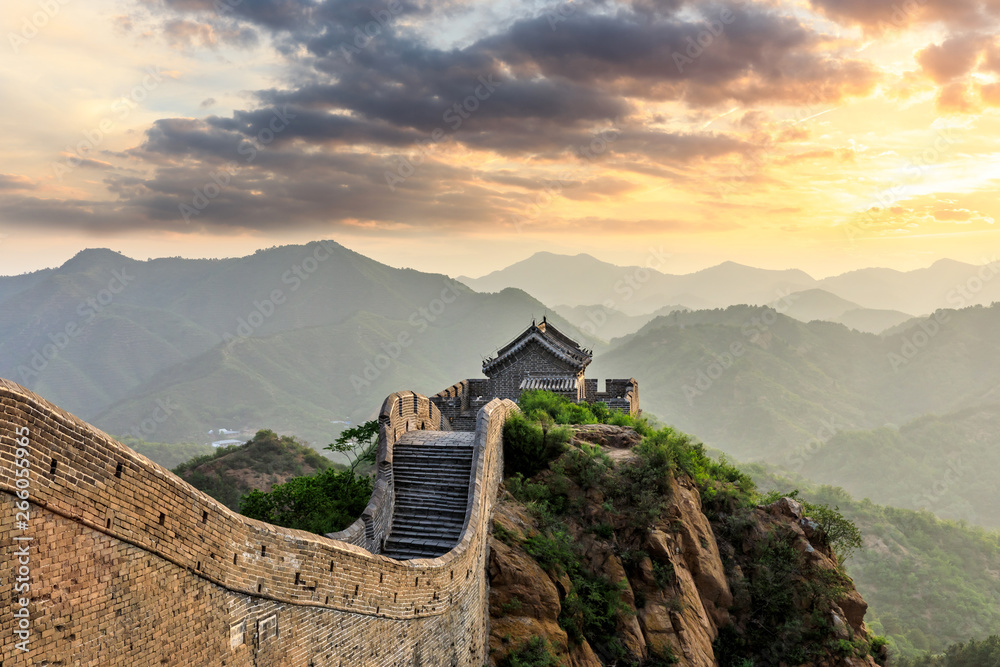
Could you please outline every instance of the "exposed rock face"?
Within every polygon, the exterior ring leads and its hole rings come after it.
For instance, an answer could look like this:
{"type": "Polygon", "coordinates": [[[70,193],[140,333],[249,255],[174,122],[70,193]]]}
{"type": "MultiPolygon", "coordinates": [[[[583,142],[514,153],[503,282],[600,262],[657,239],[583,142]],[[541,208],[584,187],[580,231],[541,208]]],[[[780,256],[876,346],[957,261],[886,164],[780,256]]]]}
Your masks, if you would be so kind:
{"type": "Polygon", "coordinates": [[[604,424],[574,426],[576,441],[597,444],[607,448],[618,449],[629,449],[641,441],[641,436],[632,429],[604,424]]]}
{"type": "MultiPolygon", "coordinates": [[[[641,665],[643,661],[673,656],[679,666],[712,667],[718,664],[713,643],[723,628],[732,628],[744,623],[742,604],[733,591],[745,588],[734,550],[750,554],[754,543],[780,533],[815,571],[837,569],[836,557],[823,538],[817,525],[804,516],[801,505],[788,497],[751,511],[752,522],[748,544],[720,546],[716,532],[702,508],[700,491],[691,479],[682,475],[673,480],[667,503],[656,523],[645,530],[630,529],[605,512],[603,495],[594,488],[585,491],[570,484],[567,494],[577,513],[565,520],[572,541],[589,571],[621,585],[621,598],[630,611],[620,615],[615,635],[624,653],[617,665],[641,665]],[[600,538],[583,526],[611,521],[618,543],[600,538]],[[628,535],[641,540],[634,544],[622,544],[628,535]],[[624,564],[624,553],[641,554],[624,564]]],[[[536,635],[546,637],[555,656],[566,666],[594,667],[615,662],[601,657],[586,640],[576,645],[558,623],[562,606],[574,586],[567,575],[544,570],[522,547],[525,539],[540,532],[535,518],[508,494],[497,506],[490,564],[491,664],[501,664],[507,654],[536,635]]],[[[850,584],[830,610],[830,623],[837,637],[848,640],[868,637],[863,620],[867,605],[850,584]]],[[[599,442],[609,449],[639,441],[632,430],[603,426],[578,428],[576,437],[599,442]]],[[[875,666],[872,658],[830,658],[798,667],[875,666]]],[[[620,466],[630,464],[626,451],[612,456],[620,466]]],[[[549,473],[542,473],[536,480],[545,481],[549,473]]]]}

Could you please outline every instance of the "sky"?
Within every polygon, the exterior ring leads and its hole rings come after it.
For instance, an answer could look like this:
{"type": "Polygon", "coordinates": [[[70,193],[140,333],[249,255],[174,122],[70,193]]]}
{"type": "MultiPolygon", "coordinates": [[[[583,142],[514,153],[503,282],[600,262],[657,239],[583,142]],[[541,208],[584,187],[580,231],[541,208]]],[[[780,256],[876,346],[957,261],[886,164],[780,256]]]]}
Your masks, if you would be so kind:
{"type": "Polygon", "coordinates": [[[670,255],[665,273],[685,273],[729,260],[765,268],[801,268],[817,278],[871,265],[913,270],[945,257],[980,264],[995,259],[1000,201],[1000,0],[535,1],[395,0],[3,0],[0,14],[0,276],[57,266],[85,247],[108,247],[134,257],[240,257],[258,248],[330,238],[387,264],[477,277],[541,251],[587,253],[620,264],[640,264],[653,250],[670,255]]]}

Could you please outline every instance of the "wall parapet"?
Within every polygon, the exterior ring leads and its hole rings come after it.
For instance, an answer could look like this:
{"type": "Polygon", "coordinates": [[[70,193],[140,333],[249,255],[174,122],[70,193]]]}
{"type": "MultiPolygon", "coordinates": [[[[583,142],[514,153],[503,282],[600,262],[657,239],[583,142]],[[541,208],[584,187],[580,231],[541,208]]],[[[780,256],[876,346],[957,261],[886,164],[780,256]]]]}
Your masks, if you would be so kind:
{"type": "MultiPolygon", "coordinates": [[[[80,556],[50,528],[59,521],[96,543],[156,572],[156,561],[194,588],[210,585],[204,598],[219,599],[212,614],[233,620],[232,638],[172,638],[176,642],[207,643],[191,656],[213,650],[211,663],[251,644],[255,661],[263,658],[265,629],[247,627],[247,612],[275,602],[275,623],[294,626],[283,634],[274,629],[271,651],[289,658],[259,665],[307,665],[315,658],[284,645],[298,637],[296,624],[315,633],[361,631],[374,652],[407,656],[370,664],[410,664],[419,654],[426,664],[481,665],[485,659],[487,598],[485,563],[492,508],[502,473],[502,426],[507,413],[518,408],[510,401],[492,400],[478,415],[472,484],[465,528],[457,547],[438,558],[398,561],[372,552],[354,541],[375,546],[391,527],[391,450],[399,435],[415,428],[436,428],[441,415],[428,398],[402,391],[387,398],[380,413],[379,480],[364,517],[341,533],[343,541],[268,524],[240,516],[151,461],[15,383],[0,379],[0,549],[4,563],[12,557],[16,484],[15,449],[26,449],[31,466],[31,508],[51,525],[35,538],[48,549],[49,559],[40,564],[34,600],[51,600],[33,621],[41,658],[50,659],[44,641],[55,642],[70,618],[86,617],[98,594],[68,601],[60,563],[80,556]],[[237,640],[240,631],[254,641],[237,640]]],[[[111,631],[123,605],[154,605],[156,596],[171,596],[168,590],[154,590],[138,596],[108,593],[117,603],[105,601],[110,618],[100,619],[101,642],[78,627],[74,646],[92,653],[83,656],[107,665],[160,664],[159,660],[135,660],[129,633],[111,631]]],[[[0,653],[12,656],[13,620],[9,610],[0,616],[0,653]]],[[[124,589],[132,584],[121,567],[108,562],[100,578],[124,589]]],[[[10,577],[3,577],[0,595],[12,599],[10,577]]],[[[188,664],[182,654],[161,656],[170,664],[188,664]]],[[[329,652],[334,644],[311,636],[317,649],[329,652]]],[[[99,586],[98,581],[78,581],[76,589],[99,586]]],[[[344,658],[353,657],[356,647],[342,646],[344,658]]],[[[236,658],[227,665],[247,665],[251,662],[236,658]]],[[[158,620],[167,628],[173,615],[158,620]]]]}
{"type": "Polygon", "coordinates": [[[391,530],[392,514],[395,497],[392,464],[393,447],[401,435],[412,430],[440,430],[442,423],[441,413],[432,400],[410,391],[392,393],[384,401],[378,416],[379,428],[374,489],[371,499],[359,519],[342,531],[326,534],[328,538],[349,543],[363,548],[372,553],[381,553],[386,538],[391,530]]]}

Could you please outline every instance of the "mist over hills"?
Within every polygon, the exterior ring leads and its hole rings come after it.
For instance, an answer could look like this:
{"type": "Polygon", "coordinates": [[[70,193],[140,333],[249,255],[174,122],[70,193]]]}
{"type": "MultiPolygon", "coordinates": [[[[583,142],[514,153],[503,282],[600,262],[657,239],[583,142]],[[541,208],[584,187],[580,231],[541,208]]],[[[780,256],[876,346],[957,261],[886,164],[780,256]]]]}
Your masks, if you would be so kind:
{"type": "Polygon", "coordinates": [[[799,270],[773,270],[759,269],[729,262],[686,275],[674,275],[661,272],[669,265],[669,256],[661,251],[651,252],[646,267],[612,265],[585,254],[571,256],[542,252],[480,278],[462,277],[458,279],[478,291],[497,291],[509,286],[523,289],[551,307],[599,304],[632,316],[646,315],[666,306],[681,306],[694,310],[745,304],[765,305],[785,302],[787,315],[806,321],[817,319],[839,322],[862,331],[878,333],[915,316],[922,316],[941,308],[958,308],[979,304],[987,305],[1000,298],[1000,264],[994,257],[981,267],[951,260],[941,260],[926,268],[906,272],[881,268],[868,268],[818,280],[799,270]]]}
{"type": "Polygon", "coordinates": [[[817,321],[804,324],[768,308],[741,306],[712,311],[678,312],[653,320],[636,334],[617,341],[590,366],[600,377],[641,367],[640,389],[643,408],[743,461],[758,460],[780,465],[819,481],[840,485],[858,496],[913,509],[926,509],[987,526],[1000,526],[1000,492],[996,491],[998,405],[1000,401],[1000,342],[994,333],[1000,325],[999,305],[938,312],[885,337],[849,330],[845,326],[817,321]]]}
{"type": "MultiPolygon", "coordinates": [[[[272,429],[323,446],[343,428],[333,422],[369,419],[387,393],[406,387],[429,395],[463,378],[479,376],[480,362],[541,314],[596,354],[587,377],[637,377],[643,409],[741,460],[768,462],[883,502],[995,526],[1000,518],[983,505],[1000,506],[985,471],[994,470],[996,408],[1000,403],[1000,308],[975,306],[909,319],[879,336],[822,319],[872,311],[824,288],[812,287],[775,299],[767,290],[805,280],[801,272],[764,272],[730,264],[688,277],[684,292],[717,299],[727,280],[767,296],[774,307],[744,305],[688,311],[665,307],[661,313],[634,315],[604,305],[551,308],[520,288],[481,294],[444,276],[390,267],[330,242],[268,249],[248,257],[225,260],[133,260],[107,250],[85,250],[60,268],[0,279],[0,375],[15,380],[114,435],[159,442],[210,442],[209,429],[272,429]],[[964,465],[961,480],[931,497],[921,491],[933,483],[941,448],[987,466],[964,465]],[[881,466],[900,471],[889,483],[875,471],[881,466]],[[867,457],[880,464],[861,473],[855,466],[867,457]]],[[[621,267],[599,264],[603,278],[622,275],[621,267]]],[[[632,304],[654,281],[651,271],[645,285],[632,293],[632,304]]],[[[982,282],[974,296],[983,297],[992,283],[982,282]]],[[[560,280],[540,280],[535,288],[549,288],[560,280]]],[[[957,263],[937,263],[952,273],[957,263]]],[[[585,303],[600,304],[591,293],[585,303]]]]}
{"type": "MultiPolygon", "coordinates": [[[[272,427],[324,445],[332,439],[330,420],[359,420],[372,414],[385,394],[407,386],[430,394],[479,371],[479,362],[547,308],[518,289],[483,296],[443,276],[389,267],[331,242],[274,248],[243,258],[220,260],[157,259],[143,262],[106,250],[85,250],[57,269],[0,279],[0,376],[10,378],[117,436],[131,433],[148,440],[203,442],[209,429],[272,427]]],[[[602,344],[555,315],[551,320],[590,348],[602,344]]]]}

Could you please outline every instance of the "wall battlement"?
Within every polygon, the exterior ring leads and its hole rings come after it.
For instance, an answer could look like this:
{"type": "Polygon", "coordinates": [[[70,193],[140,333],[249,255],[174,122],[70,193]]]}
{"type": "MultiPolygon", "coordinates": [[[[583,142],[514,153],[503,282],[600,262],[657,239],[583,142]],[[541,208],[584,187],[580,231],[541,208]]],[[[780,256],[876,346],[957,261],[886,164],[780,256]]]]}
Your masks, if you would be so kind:
{"type": "Polygon", "coordinates": [[[486,552],[493,504],[502,473],[502,423],[514,406],[510,401],[491,401],[477,416],[475,456],[466,528],[457,547],[439,558],[399,561],[374,553],[392,524],[391,444],[406,430],[439,428],[440,414],[427,398],[405,391],[387,397],[381,413],[377,489],[362,518],[334,539],[266,524],[234,513],[154,463],[11,381],[0,380],[0,567],[0,599],[15,600],[16,551],[29,544],[28,652],[19,651],[14,604],[0,608],[0,652],[4,666],[50,664],[138,667],[143,665],[312,666],[348,664],[379,665],[482,665],[486,657],[487,613],[486,552]],[[18,525],[18,460],[28,460],[28,527],[18,525]]]}

